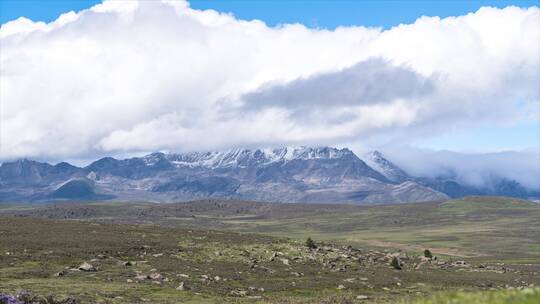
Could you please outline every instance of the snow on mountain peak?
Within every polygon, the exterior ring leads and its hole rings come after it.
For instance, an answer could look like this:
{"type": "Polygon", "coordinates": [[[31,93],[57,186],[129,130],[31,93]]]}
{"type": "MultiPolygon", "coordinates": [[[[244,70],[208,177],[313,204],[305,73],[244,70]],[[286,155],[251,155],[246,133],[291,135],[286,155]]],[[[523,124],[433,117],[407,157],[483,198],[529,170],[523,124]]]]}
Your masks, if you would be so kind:
{"type": "Polygon", "coordinates": [[[295,160],[324,159],[336,159],[353,153],[348,149],[339,149],[328,147],[313,148],[300,146],[302,147],[286,147],[258,149],[232,149],[225,151],[201,152],[195,152],[183,154],[169,154],[166,156],[169,161],[178,167],[186,166],[191,167],[224,168],[237,167],[264,166],[279,162],[287,162],[295,160]]]}
{"type": "Polygon", "coordinates": [[[376,150],[372,150],[366,154],[366,161],[368,165],[383,175],[391,181],[400,183],[406,181],[410,179],[409,175],[403,170],[393,163],[389,161],[384,157],[382,153],[376,150]]]}

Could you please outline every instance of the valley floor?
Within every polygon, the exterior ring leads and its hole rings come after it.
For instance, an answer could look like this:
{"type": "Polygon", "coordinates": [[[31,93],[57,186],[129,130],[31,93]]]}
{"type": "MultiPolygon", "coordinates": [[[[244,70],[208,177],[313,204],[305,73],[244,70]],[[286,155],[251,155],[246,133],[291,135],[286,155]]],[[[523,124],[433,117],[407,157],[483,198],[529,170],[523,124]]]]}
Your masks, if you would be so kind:
{"type": "Polygon", "coordinates": [[[3,206],[0,211],[0,294],[16,295],[24,290],[37,297],[52,296],[57,300],[44,303],[373,303],[539,303],[540,263],[538,246],[538,206],[524,201],[496,198],[475,198],[466,200],[437,203],[371,207],[337,206],[330,211],[324,205],[269,205],[245,202],[204,202],[161,206],[142,204],[93,204],[37,207],[3,206]],[[308,248],[305,243],[306,236],[314,237],[317,248],[308,248]],[[423,251],[427,248],[432,249],[436,258],[425,258],[423,251]],[[400,270],[390,265],[394,257],[401,266],[400,270]],[[488,220],[492,213],[499,214],[497,222],[488,220]]]}

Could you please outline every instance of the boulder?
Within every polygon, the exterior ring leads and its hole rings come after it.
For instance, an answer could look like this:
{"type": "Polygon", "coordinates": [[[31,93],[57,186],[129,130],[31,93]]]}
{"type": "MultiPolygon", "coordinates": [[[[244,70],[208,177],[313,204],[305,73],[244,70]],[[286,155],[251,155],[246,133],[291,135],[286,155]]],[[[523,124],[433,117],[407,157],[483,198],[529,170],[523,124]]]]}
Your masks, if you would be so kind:
{"type": "Polygon", "coordinates": [[[97,268],[90,264],[86,262],[83,262],[77,269],[81,271],[85,271],[92,272],[97,271],[97,268]]]}
{"type": "Polygon", "coordinates": [[[243,297],[247,296],[248,292],[244,290],[234,290],[230,292],[231,296],[242,297],[243,297]]]}
{"type": "Polygon", "coordinates": [[[62,270],[62,271],[55,273],[54,276],[57,277],[65,276],[65,275],[69,273],[65,270],[62,270]]]}
{"type": "Polygon", "coordinates": [[[163,278],[163,277],[160,273],[154,272],[147,276],[152,280],[162,280],[163,278]]]}
{"type": "Polygon", "coordinates": [[[365,295],[357,295],[356,298],[358,300],[365,300],[369,299],[369,297],[365,295]]]}
{"type": "Polygon", "coordinates": [[[142,275],[140,274],[135,276],[135,280],[139,281],[143,281],[149,278],[148,277],[147,275],[142,275]]]}
{"type": "Polygon", "coordinates": [[[179,286],[176,289],[176,290],[183,291],[189,290],[189,288],[185,282],[180,282],[179,286]]]}

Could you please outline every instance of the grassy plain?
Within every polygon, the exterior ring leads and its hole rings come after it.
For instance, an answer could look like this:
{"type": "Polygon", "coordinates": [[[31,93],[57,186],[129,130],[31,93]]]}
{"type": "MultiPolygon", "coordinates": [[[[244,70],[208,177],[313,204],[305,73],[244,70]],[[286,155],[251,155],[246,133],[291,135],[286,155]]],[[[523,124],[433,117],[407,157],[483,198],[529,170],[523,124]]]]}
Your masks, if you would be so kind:
{"type": "Polygon", "coordinates": [[[269,204],[249,202],[211,201],[164,205],[145,203],[69,203],[27,206],[7,205],[0,206],[0,293],[16,293],[23,289],[39,295],[53,295],[58,298],[72,296],[82,303],[365,303],[539,303],[540,292],[532,286],[540,285],[540,206],[530,202],[505,198],[472,197],[462,200],[401,205],[371,206],[289,204],[269,204]],[[398,271],[389,266],[390,256],[398,255],[404,267],[398,271]],[[439,258],[435,261],[422,261],[421,254],[427,247],[439,258]],[[302,244],[309,235],[320,247],[315,250],[309,249],[302,244]],[[98,271],[80,271],[75,269],[84,262],[90,263],[98,271]],[[186,290],[177,290],[182,281],[186,290]],[[465,266],[455,262],[464,260],[465,266]]]}

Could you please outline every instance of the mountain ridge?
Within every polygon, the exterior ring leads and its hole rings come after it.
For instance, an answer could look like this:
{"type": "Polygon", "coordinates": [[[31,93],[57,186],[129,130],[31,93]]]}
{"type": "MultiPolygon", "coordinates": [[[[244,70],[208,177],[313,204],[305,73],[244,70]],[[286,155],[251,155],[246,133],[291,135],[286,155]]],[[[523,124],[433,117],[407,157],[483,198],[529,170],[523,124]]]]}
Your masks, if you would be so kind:
{"type": "MultiPolygon", "coordinates": [[[[161,202],[183,201],[208,198],[222,198],[288,202],[324,202],[365,204],[400,203],[446,199],[457,196],[432,180],[413,177],[386,158],[381,152],[372,151],[363,160],[348,148],[318,147],[282,147],[263,149],[232,149],[224,151],[180,153],[168,153],[156,152],[140,157],[121,159],[105,156],[81,168],[64,162],[53,165],[26,159],[5,163],[0,166],[0,201],[12,200],[17,201],[34,201],[56,199],[77,199],[77,193],[81,193],[80,199],[92,199],[145,200],[161,202]],[[70,181],[74,181],[66,187],[60,188],[70,181]]],[[[507,192],[522,195],[515,181],[508,181],[501,186],[508,187],[507,192]]],[[[480,194],[473,191],[461,191],[463,187],[456,183],[463,195],[480,194]]]]}

